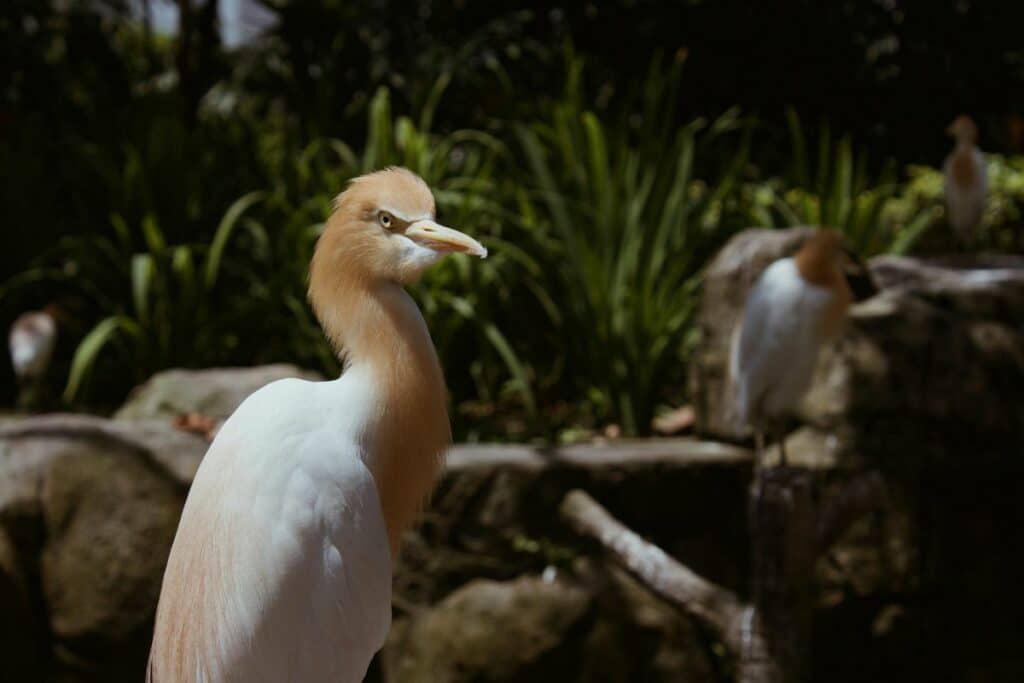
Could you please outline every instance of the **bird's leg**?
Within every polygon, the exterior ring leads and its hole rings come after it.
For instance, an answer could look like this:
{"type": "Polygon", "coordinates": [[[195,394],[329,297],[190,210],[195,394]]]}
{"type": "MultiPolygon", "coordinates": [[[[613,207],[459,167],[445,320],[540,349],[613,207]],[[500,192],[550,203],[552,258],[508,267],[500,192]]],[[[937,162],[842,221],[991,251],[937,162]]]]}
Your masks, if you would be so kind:
{"type": "Polygon", "coordinates": [[[758,427],[755,431],[755,472],[760,472],[763,465],[764,455],[764,443],[765,439],[763,431],[758,427]]]}
{"type": "Polygon", "coordinates": [[[785,448],[786,435],[784,427],[783,429],[780,429],[778,442],[779,446],[780,458],[780,467],[786,467],[787,463],[787,460],[785,448]]]}

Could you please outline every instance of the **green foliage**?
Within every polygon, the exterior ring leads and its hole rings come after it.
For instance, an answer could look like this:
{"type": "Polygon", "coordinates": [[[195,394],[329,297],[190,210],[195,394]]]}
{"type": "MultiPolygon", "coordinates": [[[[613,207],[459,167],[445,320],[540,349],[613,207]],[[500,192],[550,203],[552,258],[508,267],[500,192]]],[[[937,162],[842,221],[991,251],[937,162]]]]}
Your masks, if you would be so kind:
{"type": "Polygon", "coordinates": [[[708,125],[701,121],[676,129],[669,122],[682,62],[677,60],[664,70],[655,62],[638,98],[638,115],[651,129],[636,137],[627,125],[608,125],[580,104],[578,62],[572,66],[567,94],[545,119],[516,129],[528,170],[518,204],[523,223],[538,237],[532,250],[545,257],[545,288],[559,305],[559,338],[572,341],[563,345],[567,381],[577,401],[590,400],[599,419],[618,422],[627,434],[646,433],[662,390],[682,381],[685,358],[682,349],[693,317],[700,265],[730,230],[742,226],[746,218],[732,205],[749,147],[749,131],[732,111],[708,125]],[[694,159],[724,138],[729,139],[735,151],[718,176],[697,181],[694,159]]]}
{"type": "Polygon", "coordinates": [[[85,245],[71,243],[65,250],[65,258],[77,263],[74,282],[88,292],[101,294],[114,311],[95,325],[84,337],[75,350],[64,395],[65,401],[75,401],[83,387],[96,377],[95,368],[108,347],[113,355],[107,359],[116,367],[131,369],[131,378],[136,381],[157,370],[173,366],[199,366],[216,364],[230,357],[239,345],[237,326],[242,322],[253,323],[262,313],[251,304],[231,310],[227,315],[219,307],[217,285],[224,261],[224,251],[246,212],[261,199],[260,193],[250,193],[237,200],[227,211],[217,227],[210,245],[168,245],[156,219],[148,215],[142,222],[140,230],[147,250],[128,255],[132,234],[120,216],[114,216],[115,238],[100,237],[85,245]]]}
{"type": "MultiPolygon", "coordinates": [[[[709,120],[688,120],[681,106],[682,54],[651,60],[645,79],[616,79],[595,54],[586,65],[569,53],[562,94],[550,99],[560,72],[538,67],[555,62],[560,42],[531,39],[532,12],[507,10],[476,23],[474,31],[427,14],[395,26],[385,4],[267,2],[282,21],[253,49],[214,56],[185,89],[174,71],[176,43],[152,39],[128,21],[17,0],[17,21],[0,22],[14,74],[0,101],[15,114],[15,131],[0,148],[0,161],[8,171],[0,199],[20,235],[1,259],[0,316],[74,296],[80,328],[64,331],[73,348],[60,361],[68,370],[65,398],[74,405],[110,404],[159,368],[289,361],[333,375],[341,368],[306,303],[307,266],[334,199],[352,177],[387,165],[403,165],[422,175],[435,192],[441,221],[479,237],[490,249],[489,259],[447,258],[413,288],[440,353],[456,410],[456,438],[588,435],[606,423],[618,423],[626,434],[646,433],[657,404],[685,401],[686,369],[694,339],[693,316],[703,265],[732,233],[744,227],[822,224],[839,227],[862,255],[918,249],[942,222],[942,178],[936,168],[872,166],[863,148],[823,126],[811,139],[794,113],[789,114],[787,168],[774,168],[759,141],[772,126],[758,125],[731,109],[709,120]],[[96,59],[71,60],[70,49],[96,59]]],[[[1019,249],[1024,198],[1024,160],[991,156],[986,246],[1019,249]]]]}
{"type": "Polygon", "coordinates": [[[109,383],[109,374],[96,372],[97,364],[133,369],[127,380],[138,381],[156,370],[176,365],[197,366],[227,362],[254,362],[279,356],[335,375],[341,368],[305,302],[308,263],[333,199],[351,177],[388,165],[403,165],[419,173],[435,189],[440,219],[476,235],[496,249],[486,262],[456,257],[433,269],[415,289],[456,391],[496,399],[509,396],[529,415],[536,411],[532,373],[502,329],[503,321],[524,320],[544,308],[539,303],[542,292],[530,293],[531,281],[519,273],[540,270],[535,259],[506,240],[507,213],[494,198],[498,193],[493,177],[505,150],[501,142],[479,131],[456,131],[447,135],[433,134],[427,127],[448,80],[441,78],[417,124],[410,117],[392,115],[389,90],[380,88],[368,107],[366,144],[358,154],[340,140],[318,139],[291,153],[286,132],[271,132],[279,137],[262,152],[270,188],[241,196],[227,210],[208,241],[171,247],[155,217],[147,213],[135,233],[121,216],[114,217],[112,234],[67,240],[48,261],[74,263],[74,278],[64,278],[60,268],[43,269],[81,289],[105,314],[77,346],[65,395],[70,402],[98,378],[109,383]],[[138,253],[131,248],[140,241],[146,248],[138,253]],[[240,339],[239,329],[254,339],[240,339]]]}
{"type": "MultiPolygon", "coordinates": [[[[1020,250],[1024,243],[1024,157],[1007,157],[995,154],[987,154],[988,194],[980,229],[979,246],[1000,251],[1011,251],[1020,250]]],[[[944,216],[944,178],[940,169],[915,165],[907,168],[908,179],[896,199],[887,209],[890,213],[883,216],[883,221],[906,221],[908,216],[926,212],[944,216]]]]}
{"type": "Polygon", "coordinates": [[[778,182],[766,183],[767,201],[771,209],[769,221],[772,225],[818,225],[836,228],[843,232],[849,244],[864,257],[886,252],[904,253],[909,250],[921,235],[937,219],[937,212],[931,207],[921,207],[916,211],[896,210],[900,187],[889,164],[876,179],[869,176],[865,153],[855,154],[850,137],[833,138],[827,125],[821,126],[815,157],[811,159],[806,138],[796,113],[790,110],[788,117],[792,162],[787,185],[778,182]]]}

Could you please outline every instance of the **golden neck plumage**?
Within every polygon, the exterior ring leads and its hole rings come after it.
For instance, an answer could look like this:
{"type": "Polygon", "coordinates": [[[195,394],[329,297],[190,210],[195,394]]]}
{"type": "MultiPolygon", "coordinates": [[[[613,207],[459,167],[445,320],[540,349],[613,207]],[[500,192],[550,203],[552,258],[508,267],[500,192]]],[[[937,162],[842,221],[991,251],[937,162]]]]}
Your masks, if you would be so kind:
{"type": "Polygon", "coordinates": [[[380,496],[393,556],[397,556],[402,532],[413,523],[433,487],[451,437],[446,407],[447,395],[441,367],[424,321],[413,300],[398,283],[387,281],[368,281],[341,276],[339,269],[332,269],[333,281],[325,281],[314,260],[311,276],[311,300],[326,333],[344,354],[347,369],[366,368],[373,379],[379,404],[378,416],[366,435],[368,465],[374,477],[380,496]]]}

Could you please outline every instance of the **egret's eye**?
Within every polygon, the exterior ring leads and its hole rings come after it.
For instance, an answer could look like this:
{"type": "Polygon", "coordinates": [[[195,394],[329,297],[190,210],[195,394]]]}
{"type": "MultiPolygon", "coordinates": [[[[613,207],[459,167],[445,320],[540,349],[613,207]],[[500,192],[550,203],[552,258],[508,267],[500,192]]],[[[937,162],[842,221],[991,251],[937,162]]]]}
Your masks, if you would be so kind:
{"type": "Polygon", "coordinates": [[[386,229],[390,230],[394,224],[394,218],[389,212],[385,211],[381,211],[378,215],[378,220],[381,226],[386,229]]]}

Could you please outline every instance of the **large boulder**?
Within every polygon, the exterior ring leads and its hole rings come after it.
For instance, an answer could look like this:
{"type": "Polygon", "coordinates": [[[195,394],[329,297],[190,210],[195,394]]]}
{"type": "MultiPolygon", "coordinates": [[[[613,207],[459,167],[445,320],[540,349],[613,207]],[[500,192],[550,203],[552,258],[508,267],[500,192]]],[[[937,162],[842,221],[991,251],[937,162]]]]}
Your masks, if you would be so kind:
{"type": "Polygon", "coordinates": [[[295,377],[312,380],[324,379],[319,374],[286,363],[248,368],[216,368],[199,370],[173,369],[158,373],[133,391],[126,402],[115,414],[115,419],[124,420],[157,419],[172,419],[182,414],[197,413],[215,420],[224,420],[253,392],[276,380],[295,377]]]}
{"type": "Polygon", "coordinates": [[[510,581],[472,580],[439,602],[398,620],[383,652],[383,680],[387,683],[486,681],[505,682],[562,682],[689,681],[696,683],[718,681],[713,660],[699,631],[687,617],[660,600],[624,572],[580,558],[561,571],[549,566],[542,575],[524,575],[510,581]]]}
{"type": "Polygon", "coordinates": [[[479,681],[522,681],[557,680],[556,665],[564,672],[567,665],[563,646],[571,631],[587,614],[592,598],[588,592],[570,583],[525,576],[509,582],[474,580],[455,591],[435,606],[426,609],[395,628],[383,656],[385,681],[453,683],[479,681]]]}
{"type": "Polygon", "coordinates": [[[0,598],[5,615],[0,628],[8,631],[8,617],[21,623],[13,638],[0,639],[0,671],[12,667],[5,680],[119,681],[142,680],[161,578],[187,488],[207,444],[198,437],[182,432],[163,422],[139,423],[134,430],[101,418],[55,415],[7,422],[0,428],[0,598]]]}
{"type": "Polygon", "coordinates": [[[666,603],[618,567],[596,566],[579,559],[573,568],[590,586],[595,596],[594,622],[587,634],[579,655],[578,681],[586,682],[646,681],[652,683],[670,683],[678,680],[693,683],[712,683],[720,680],[718,673],[724,662],[719,660],[725,654],[723,650],[707,647],[706,638],[694,621],[675,607],[666,603]]]}
{"type": "Polygon", "coordinates": [[[43,678],[46,668],[44,628],[26,570],[22,565],[18,549],[7,531],[0,525],[0,680],[8,681],[25,680],[39,680],[43,678]]]}
{"type": "MultiPolygon", "coordinates": [[[[878,293],[852,306],[843,334],[823,351],[812,385],[797,412],[787,450],[793,461],[819,468],[823,500],[831,499],[848,479],[867,468],[883,474],[889,496],[884,511],[861,520],[819,562],[817,575],[819,607],[815,636],[816,668],[829,680],[892,680],[897,671],[912,671],[921,679],[985,677],[1000,681],[1020,678],[1022,668],[1003,634],[1016,630],[1012,622],[1024,601],[1015,572],[1024,544],[1014,527],[1024,514],[1018,487],[1024,473],[1024,305],[1024,257],[967,255],[919,258],[877,256],[865,264],[878,293]],[[944,658],[913,657],[911,653],[944,651],[944,658]],[[836,677],[836,671],[857,672],[849,677],[836,677]],[[965,630],[963,624],[985,625],[965,630]]],[[[806,229],[776,231],[752,230],[737,235],[708,266],[698,319],[702,335],[691,376],[699,429],[703,435],[734,440],[747,436],[732,420],[727,382],[729,342],[751,284],[770,261],[795,251],[807,234],[806,229]]]]}

